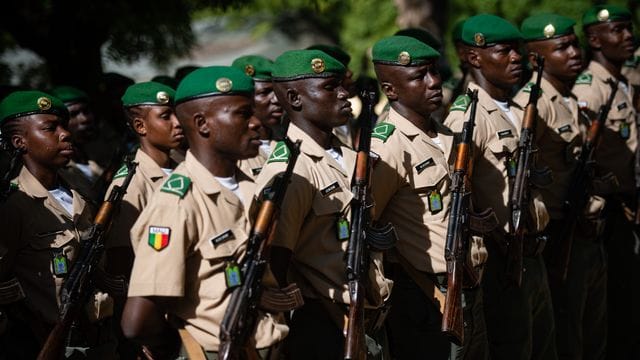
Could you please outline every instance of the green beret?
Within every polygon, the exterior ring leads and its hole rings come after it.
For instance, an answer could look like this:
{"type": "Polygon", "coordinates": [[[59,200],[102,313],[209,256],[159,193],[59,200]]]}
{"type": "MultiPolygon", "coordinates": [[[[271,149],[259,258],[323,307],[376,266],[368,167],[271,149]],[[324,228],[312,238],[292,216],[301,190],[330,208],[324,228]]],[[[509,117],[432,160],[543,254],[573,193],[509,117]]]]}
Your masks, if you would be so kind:
{"type": "Polygon", "coordinates": [[[274,81],[285,81],[298,80],[308,78],[322,78],[345,74],[346,67],[339,61],[321,50],[304,50],[294,50],[286,51],[277,58],[274,63],[272,75],[274,81]]]}
{"type": "Polygon", "coordinates": [[[317,44],[308,47],[307,50],[319,50],[324,52],[331,56],[342,63],[346,68],[351,61],[351,56],[341,48],[337,46],[321,44],[317,44]]]}
{"type": "Polygon", "coordinates": [[[11,119],[36,114],[54,114],[65,118],[69,115],[65,104],[58,98],[40,91],[15,91],[3,99],[0,103],[0,124],[11,119]]]}
{"type": "Polygon", "coordinates": [[[200,98],[222,95],[246,95],[253,96],[254,90],[254,84],[252,78],[248,76],[241,70],[234,67],[226,66],[210,66],[196,69],[187,75],[180,83],[176,91],[175,103],[177,104],[200,98]]]}
{"type": "Polygon", "coordinates": [[[127,108],[142,105],[165,105],[169,106],[173,105],[175,94],[175,90],[168,86],[157,82],[150,81],[135,84],[128,87],[121,99],[123,107],[127,108]]]}
{"type": "Polygon", "coordinates": [[[61,100],[64,104],[71,104],[79,102],[88,102],[89,96],[83,91],[77,88],[70,86],[59,86],[52,89],[50,93],[54,96],[61,100]]]}
{"type": "Polygon", "coordinates": [[[271,81],[272,74],[273,61],[262,56],[256,55],[248,55],[240,57],[233,61],[231,66],[239,69],[243,71],[247,75],[251,77],[256,81],[271,81]]]}
{"type": "Polygon", "coordinates": [[[402,36],[406,36],[414,38],[426,44],[435,49],[439,49],[442,45],[440,41],[435,38],[432,34],[425,30],[420,28],[408,28],[397,31],[394,35],[402,36]]]}
{"type": "Polygon", "coordinates": [[[590,25],[612,21],[618,21],[631,20],[632,15],[629,10],[623,7],[618,6],[614,5],[595,5],[588,10],[584,13],[582,19],[582,24],[584,28],[590,25]]]}
{"type": "Polygon", "coordinates": [[[374,63],[393,65],[411,66],[415,66],[423,64],[429,59],[439,58],[440,53],[425,43],[413,37],[396,35],[391,37],[383,38],[375,43],[372,50],[372,59],[374,63]]]}
{"type": "Polygon", "coordinates": [[[497,16],[489,14],[480,14],[467,19],[462,26],[461,35],[461,39],[465,44],[477,47],[485,47],[494,45],[498,43],[502,43],[522,40],[522,35],[516,27],[506,20],[497,16]]]}
{"type": "Polygon", "coordinates": [[[521,32],[525,41],[532,41],[549,39],[568,35],[574,33],[573,26],[577,23],[573,19],[560,15],[547,13],[530,16],[523,21],[521,27],[521,32]]]}
{"type": "Polygon", "coordinates": [[[452,40],[454,43],[463,41],[462,40],[462,29],[466,19],[462,19],[462,20],[457,21],[452,30],[451,37],[452,35],[452,40]]]}

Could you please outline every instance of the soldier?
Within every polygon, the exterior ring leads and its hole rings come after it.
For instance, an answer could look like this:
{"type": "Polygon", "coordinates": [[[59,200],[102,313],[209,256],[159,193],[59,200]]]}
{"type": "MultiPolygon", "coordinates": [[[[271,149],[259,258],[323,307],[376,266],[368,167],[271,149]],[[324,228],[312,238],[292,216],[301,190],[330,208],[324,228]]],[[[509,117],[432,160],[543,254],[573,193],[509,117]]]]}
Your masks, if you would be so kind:
{"type": "MultiPolygon", "coordinates": [[[[444,255],[450,200],[451,165],[455,159],[452,132],[430,117],[439,108],[442,100],[441,81],[437,68],[438,52],[421,41],[405,36],[394,36],[378,41],[373,47],[373,60],[378,80],[390,104],[389,115],[378,124],[373,131],[371,150],[379,156],[372,176],[375,219],[393,223],[399,239],[395,252],[388,256],[386,270],[394,284],[388,323],[389,338],[393,356],[398,359],[414,359],[419,358],[448,359],[452,348],[441,329],[440,306],[433,293],[440,293],[447,272],[444,255]]],[[[458,359],[468,358],[483,359],[488,356],[481,302],[481,292],[465,289],[465,348],[454,348],[451,358],[458,359]]],[[[471,249],[476,266],[481,266],[486,258],[486,249],[476,238],[471,249]]]]}
{"type": "MultiPolygon", "coordinates": [[[[556,353],[553,314],[545,267],[541,254],[545,243],[534,235],[543,230],[548,220],[548,215],[538,195],[532,192],[527,222],[531,227],[525,240],[522,280],[521,286],[517,286],[506,280],[506,248],[512,236],[509,232],[511,215],[509,206],[510,176],[515,173],[514,165],[523,112],[520,106],[510,101],[510,90],[519,82],[522,73],[521,56],[518,51],[522,35],[512,24],[497,16],[482,14],[467,19],[463,25],[461,35],[470,72],[475,80],[468,85],[470,90],[478,89],[478,103],[474,136],[474,148],[470,151],[473,171],[471,181],[473,205],[477,209],[491,208],[496,212],[499,227],[484,238],[489,255],[483,274],[483,303],[491,358],[518,359],[556,359],[556,353]]],[[[454,103],[445,122],[453,131],[460,132],[468,113],[468,98],[459,97],[454,103]]]]}
{"type": "MultiPolygon", "coordinates": [[[[153,193],[163,182],[177,165],[170,159],[170,150],[177,148],[184,138],[182,128],[176,117],[173,107],[175,91],[169,87],[155,82],[145,82],[132,85],[128,88],[122,98],[123,107],[129,122],[130,127],[137,136],[140,146],[136,152],[134,161],[138,164],[136,171],[124,197],[119,210],[115,216],[105,244],[107,249],[106,256],[106,271],[112,275],[129,277],[133,263],[133,248],[137,244],[132,244],[131,240],[140,240],[130,238],[129,232],[142,210],[147,204],[153,193]]],[[[120,186],[127,174],[127,168],[124,164],[114,176],[107,192],[107,196],[116,184],[120,186]]],[[[126,296],[126,291],[121,295],[126,296]]]]}
{"type": "Polygon", "coordinates": [[[255,105],[255,116],[261,121],[260,136],[261,144],[259,149],[259,153],[256,157],[240,161],[238,166],[242,171],[251,175],[254,180],[256,179],[268,157],[271,153],[271,148],[275,143],[275,139],[282,134],[281,124],[283,111],[273,90],[273,86],[271,76],[273,61],[261,56],[253,55],[247,55],[234,60],[232,66],[241,70],[254,79],[255,91],[254,97],[255,105]]]}
{"type": "MultiPolygon", "coordinates": [[[[591,199],[586,216],[581,216],[573,239],[567,280],[563,283],[559,279],[562,275],[554,264],[561,249],[569,239],[563,238],[563,228],[566,223],[564,202],[570,191],[580,191],[570,188],[577,164],[576,157],[579,152],[584,137],[581,133],[590,123],[579,110],[576,97],[572,92],[573,83],[583,69],[579,42],[573,28],[576,22],[569,18],[554,14],[533,15],[523,21],[521,28],[526,44],[529,60],[532,65],[537,66],[536,56],[540,55],[545,59],[540,98],[537,103],[538,115],[535,137],[538,150],[537,157],[538,166],[547,166],[553,173],[553,182],[547,186],[539,189],[550,216],[550,222],[546,230],[550,238],[545,251],[545,258],[549,271],[555,317],[558,353],[561,359],[603,358],[606,344],[606,264],[602,256],[603,246],[598,242],[599,216],[604,204],[601,197],[591,199]]],[[[527,104],[532,86],[537,76],[534,71],[531,81],[519,91],[514,101],[523,107],[527,104]]]]}
{"type": "MultiPolygon", "coordinates": [[[[271,248],[271,267],[281,288],[295,282],[301,289],[306,304],[294,312],[290,323],[291,331],[286,341],[290,359],[330,359],[343,358],[343,331],[346,306],[349,302],[345,262],[345,252],[349,235],[348,222],[350,218],[351,182],[356,156],[355,152],[335,138],[332,132],[334,127],[345,124],[351,118],[351,108],[346,90],[342,85],[345,68],[339,61],[319,50],[295,50],[284,53],[275,60],[273,72],[274,90],[291,121],[287,134],[292,140],[302,140],[301,151],[289,186],[283,201],[271,248]]],[[[366,291],[370,302],[369,307],[375,309],[389,296],[390,284],[382,275],[380,257],[370,263],[370,286],[366,291]]],[[[258,179],[258,197],[277,174],[285,171],[288,154],[284,143],[278,143],[258,179]]]]}
{"type": "MultiPolygon", "coordinates": [[[[196,341],[209,358],[216,358],[219,344],[219,328],[230,298],[230,292],[225,284],[232,284],[251,228],[254,182],[236,167],[237,161],[256,156],[260,144],[259,135],[260,121],[254,116],[253,103],[254,88],[252,79],[236,68],[221,66],[213,66],[195,70],[184,78],[176,92],[176,112],[190,145],[186,158],[154,194],[131,230],[132,243],[136,254],[122,324],[124,335],[140,342],[153,357],[166,358],[176,355],[179,343],[176,327],[187,344],[196,341]]],[[[276,345],[286,336],[288,329],[270,314],[261,312],[251,348],[247,348],[247,356],[267,359],[277,355],[276,345]]]]}
{"type": "Polygon", "coordinates": [[[626,9],[611,5],[599,5],[591,8],[583,15],[582,22],[592,58],[586,70],[577,78],[573,90],[577,97],[581,108],[593,119],[603,104],[605,104],[612,90],[607,81],[617,81],[618,87],[602,133],[601,144],[596,151],[597,175],[602,176],[610,172],[617,178],[618,186],[608,186],[595,190],[597,195],[604,196],[607,200],[607,213],[604,243],[609,256],[608,267],[608,317],[609,321],[608,344],[608,356],[612,358],[633,358],[639,356],[637,346],[639,342],[638,331],[627,331],[628,328],[637,329],[640,324],[640,319],[636,310],[629,315],[629,309],[634,309],[639,300],[637,295],[629,290],[637,286],[635,280],[639,263],[637,252],[637,241],[633,234],[633,216],[637,209],[636,188],[637,184],[634,175],[634,162],[638,145],[636,121],[636,112],[633,105],[633,90],[621,72],[624,62],[633,56],[633,32],[630,12],[626,9]]]}
{"type": "MultiPolygon", "coordinates": [[[[68,113],[62,101],[48,94],[38,91],[17,91],[6,97],[0,104],[0,120],[3,146],[13,154],[15,167],[20,167],[19,175],[12,181],[10,190],[2,189],[3,202],[0,206],[0,227],[3,232],[0,242],[0,302],[4,313],[9,316],[9,323],[0,335],[3,355],[8,359],[35,358],[48,334],[58,318],[61,288],[73,262],[77,257],[82,236],[86,234],[93,220],[91,208],[83,197],[62,180],[58,173],[70,160],[73,155],[71,135],[66,129],[68,113]]],[[[82,346],[94,346],[103,341],[98,333],[83,325],[80,331],[85,342],[82,346]]],[[[90,350],[85,355],[96,359],[98,355],[90,350]]]]}

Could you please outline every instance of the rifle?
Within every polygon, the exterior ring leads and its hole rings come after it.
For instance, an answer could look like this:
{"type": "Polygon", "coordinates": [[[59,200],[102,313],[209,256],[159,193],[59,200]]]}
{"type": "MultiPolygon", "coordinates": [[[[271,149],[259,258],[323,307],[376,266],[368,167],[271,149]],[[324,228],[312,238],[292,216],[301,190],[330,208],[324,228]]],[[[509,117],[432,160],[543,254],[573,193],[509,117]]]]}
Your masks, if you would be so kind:
{"type": "Polygon", "coordinates": [[[451,212],[449,218],[445,248],[445,257],[447,264],[447,289],[442,320],[441,330],[450,337],[458,344],[462,344],[464,336],[462,295],[463,281],[463,274],[468,246],[469,230],[469,203],[470,193],[465,185],[465,178],[469,173],[469,165],[470,149],[473,143],[473,135],[478,97],[478,90],[467,91],[471,98],[471,106],[469,120],[465,122],[461,137],[461,141],[458,145],[456,160],[452,177],[452,189],[451,212]]]}
{"type": "Polygon", "coordinates": [[[585,141],[582,146],[576,167],[573,172],[571,181],[566,198],[563,205],[565,214],[561,235],[558,239],[559,246],[557,251],[553,255],[552,269],[549,273],[557,284],[562,284],[566,280],[575,230],[578,218],[585,209],[589,195],[588,188],[593,176],[593,168],[595,164],[594,155],[607,118],[617,91],[618,83],[609,79],[607,82],[611,87],[611,92],[605,104],[601,105],[596,119],[590,124],[585,141]]]}
{"type": "Polygon", "coordinates": [[[540,87],[544,66],[544,58],[538,54],[537,59],[537,76],[536,83],[532,86],[528,103],[525,109],[520,137],[518,147],[518,157],[516,174],[513,184],[510,202],[511,218],[510,225],[511,229],[510,239],[507,250],[507,280],[519,287],[522,281],[523,255],[523,246],[526,229],[524,223],[526,218],[528,201],[528,189],[530,181],[531,167],[533,161],[532,156],[534,152],[534,147],[535,124],[537,116],[537,103],[540,92],[540,87]]]}
{"type": "Polygon", "coordinates": [[[271,235],[277,216],[277,212],[280,208],[294,169],[300,151],[301,139],[294,144],[286,135],[283,140],[289,150],[290,154],[286,170],[283,174],[275,178],[271,187],[270,196],[266,196],[259,211],[248,241],[246,256],[240,267],[242,284],[234,288],[229,304],[225,312],[220,328],[220,344],[218,354],[221,360],[240,359],[243,348],[247,345],[250,337],[254,332],[258,317],[257,310],[260,297],[262,291],[261,282],[268,262],[267,255],[271,241],[271,235]]]}
{"type": "Polygon", "coordinates": [[[395,245],[394,228],[389,224],[374,228],[371,223],[370,214],[371,206],[368,201],[371,164],[370,157],[371,134],[375,116],[373,110],[375,95],[374,91],[363,90],[362,97],[364,101],[364,116],[360,117],[360,126],[356,164],[352,185],[353,198],[351,204],[351,227],[347,250],[346,272],[350,299],[346,328],[344,348],[344,359],[364,359],[366,354],[364,320],[365,282],[368,276],[369,249],[379,251],[387,250],[395,245]]]}
{"type": "Polygon", "coordinates": [[[102,204],[95,218],[87,239],[81,242],[81,247],[78,258],[72,267],[61,291],[61,303],[58,321],[47,338],[38,356],[37,360],[57,360],[62,358],[70,330],[75,320],[80,314],[84,305],[95,288],[94,278],[97,272],[97,267],[104,251],[104,237],[111,222],[113,211],[118,208],[135,173],[137,164],[130,158],[125,160],[128,169],[128,173],[121,186],[114,186],[107,199],[102,204]]]}

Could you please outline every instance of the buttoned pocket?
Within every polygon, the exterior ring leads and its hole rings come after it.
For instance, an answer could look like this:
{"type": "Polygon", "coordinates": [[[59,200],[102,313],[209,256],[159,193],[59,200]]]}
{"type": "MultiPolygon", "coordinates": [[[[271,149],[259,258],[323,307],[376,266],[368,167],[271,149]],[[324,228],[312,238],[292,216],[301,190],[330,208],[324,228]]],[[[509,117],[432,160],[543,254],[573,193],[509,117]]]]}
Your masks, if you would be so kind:
{"type": "Polygon", "coordinates": [[[50,249],[58,249],[62,248],[69,243],[75,239],[75,233],[68,229],[58,229],[56,230],[52,230],[36,231],[29,245],[33,248],[37,250],[50,249]]]}
{"type": "Polygon", "coordinates": [[[338,181],[333,183],[327,184],[319,189],[313,199],[312,208],[315,215],[320,216],[339,213],[343,212],[350,203],[353,196],[350,189],[345,189],[338,181]]]}
{"type": "Polygon", "coordinates": [[[448,176],[447,170],[442,166],[440,164],[434,163],[434,165],[423,169],[418,165],[413,166],[413,170],[410,181],[413,188],[421,192],[426,192],[437,188],[439,184],[444,177],[448,176]]]}
{"type": "Polygon", "coordinates": [[[203,258],[208,260],[221,259],[238,258],[238,254],[246,243],[248,236],[243,228],[235,227],[237,228],[228,229],[205,237],[206,240],[201,242],[198,247],[198,250],[203,258]]]}

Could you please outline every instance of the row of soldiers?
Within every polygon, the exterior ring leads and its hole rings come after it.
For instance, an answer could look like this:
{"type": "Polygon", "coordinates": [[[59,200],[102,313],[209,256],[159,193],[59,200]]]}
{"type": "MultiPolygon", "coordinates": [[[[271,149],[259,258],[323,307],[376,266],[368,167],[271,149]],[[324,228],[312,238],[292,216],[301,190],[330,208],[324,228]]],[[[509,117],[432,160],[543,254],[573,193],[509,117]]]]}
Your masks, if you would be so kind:
{"type": "MultiPolygon", "coordinates": [[[[636,107],[632,76],[639,76],[634,62],[631,14],[624,8],[599,4],[585,13],[581,21],[592,61],[585,64],[572,19],[556,14],[537,14],[524,20],[519,29],[497,15],[479,14],[460,23],[454,35],[465,77],[457,88],[476,92],[458,95],[438,122],[434,115],[443,113],[443,83],[438,71],[439,52],[425,33],[410,31],[382,39],[373,45],[372,58],[377,81],[389,104],[371,132],[370,204],[373,223],[392,224],[397,241],[391,250],[369,249],[366,261],[366,342],[357,358],[410,359],[569,359],[638,358],[639,350],[634,276],[637,272],[638,241],[634,231],[638,188],[634,175],[637,144],[636,107]],[[476,225],[467,240],[465,263],[478,280],[462,290],[463,334],[454,342],[442,330],[442,309],[448,288],[445,249],[451,210],[453,171],[463,128],[475,116],[466,183],[471,195],[469,216],[476,225]],[[549,168],[551,180],[530,183],[521,265],[516,283],[508,276],[509,252],[515,239],[511,199],[524,114],[531,92],[539,92],[534,131],[536,168],[549,168]],[[566,203],[581,152],[599,112],[611,100],[589,175],[589,190],[576,219],[568,219],[566,203]],[[524,56],[542,74],[538,86],[536,73],[513,97],[513,89],[522,82],[524,56]],[[558,268],[557,254],[569,240],[572,245],[567,269],[558,268]],[[569,239],[564,230],[570,220],[576,223],[569,239]]],[[[265,292],[296,288],[302,297],[291,296],[288,311],[260,309],[249,340],[239,358],[343,359],[347,311],[351,300],[345,266],[354,193],[352,189],[356,157],[350,97],[354,95],[347,54],[332,46],[287,51],[273,61],[257,56],[241,57],[231,66],[206,66],[189,73],[175,89],[155,81],[131,85],[121,98],[128,124],[140,143],[133,158],[138,167],[123,166],[115,174],[108,191],[128,185],[104,241],[105,255],[85,315],[76,320],[66,343],[66,357],[217,359],[223,318],[239,276],[258,209],[269,198],[274,182],[295,158],[296,162],[268,242],[268,268],[260,286],[265,292]],[[281,137],[299,142],[299,156],[281,137]],[[183,162],[175,152],[189,143],[183,162]]],[[[75,177],[60,173],[75,153],[68,103],[41,91],[16,91],[0,102],[1,135],[19,173],[5,192],[0,209],[0,305],[5,316],[0,329],[1,358],[35,358],[58,316],[61,291],[92,221],[93,207],[75,187],[75,177]]]]}

